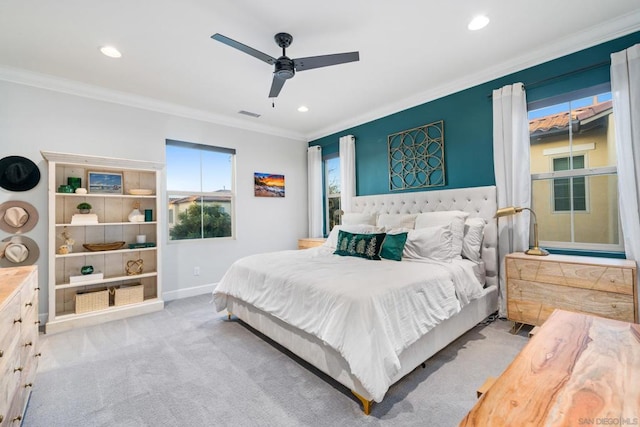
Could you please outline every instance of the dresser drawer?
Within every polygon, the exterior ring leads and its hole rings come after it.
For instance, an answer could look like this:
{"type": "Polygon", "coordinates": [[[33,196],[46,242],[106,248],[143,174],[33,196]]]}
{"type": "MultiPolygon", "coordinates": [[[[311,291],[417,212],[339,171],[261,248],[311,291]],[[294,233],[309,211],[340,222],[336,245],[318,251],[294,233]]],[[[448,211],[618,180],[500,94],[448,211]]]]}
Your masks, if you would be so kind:
{"type": "Polygon", "coordinates": [[[630,322],[634,322],[634,301],[632,295],[563,286],[526,280],[509,279],[507,287],[507,317],[513,321],[534,325],[541,325],[555,309],[562,309],[575,312],[587,313],[609,318],[630,322]]]}
{"type": "Polygon", "coordinates": [[[9,346],[20,333],[21,319],[19,301],[19,295],[16,295],[10,303],[10,304],[6,306],[4,310],[0,311],[0,361],[4,358],[8,357],[9,353],[9,346]]]}
{"type": "Polygon", "coordinates": [[[20,360],[21,354],[18,336],[13,339],[4,356],[0,361],[0,413],[5,419],[3,426],[7,423],[10,405],[13,399],[18,391],[22,372],[15,369],[21,368],[21,364],[20,360]]]}
{"type": "Polygon", "coordinates": [[[511,259],[507,258],[507,278],[533,281],[577,288],[598,290],[629,295],[633,295],[633,270],[629,268],[624,268],[600,265],[559,262],[543,260],[521,259],[511,259]]]}

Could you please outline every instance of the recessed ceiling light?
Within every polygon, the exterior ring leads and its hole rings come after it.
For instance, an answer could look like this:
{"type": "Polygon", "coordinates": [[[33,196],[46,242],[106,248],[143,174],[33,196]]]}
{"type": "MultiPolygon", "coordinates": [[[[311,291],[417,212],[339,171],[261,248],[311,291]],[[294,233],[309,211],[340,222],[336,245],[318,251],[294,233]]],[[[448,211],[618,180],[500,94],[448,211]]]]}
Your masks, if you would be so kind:
{"type": "Polygon", "coordinates": [[[483,15],[478,15],[472,19],[468,25],[468,29],[472,31],[478,30],[483,28],[487,26],[489,22],[489,18],[487,16],[483,15]]]}
{"type": "Polygon", "coordinates": [[[111,46],[104,46],[100,48],[100,51],[105,55],[112,58],[120,58],[122,55],[115,47],[111,46]]]}
{"type": "Polygon", "coordinates": [[[298,107],[298,111],[301,112],[308,112],[309,110],[309,108],[303,105],[303,106],[298,107]]]}

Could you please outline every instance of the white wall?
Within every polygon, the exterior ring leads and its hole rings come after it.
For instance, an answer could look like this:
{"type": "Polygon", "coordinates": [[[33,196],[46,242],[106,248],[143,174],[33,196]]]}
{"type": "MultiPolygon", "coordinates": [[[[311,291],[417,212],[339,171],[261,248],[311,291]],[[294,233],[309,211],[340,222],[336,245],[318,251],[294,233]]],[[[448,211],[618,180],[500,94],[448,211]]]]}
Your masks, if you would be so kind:
{"type": "MultiPolygon", "coordinates": [[[[47,311],[47,165],[39,150],[95,155],[164,162],[164,139],[173,139],[236,149],[236,239],[159,243],[162,247],[163,294],[166,300],[210,291],[233,261],[245,255],[262,252],[296,248],[297,239],[307,234],[307,207],[306,142],[254,132],[86,98],[23,85],[0,81],[0,158],[12,155],[24,156],[38,164],[42,177],[40,183],[32,190],[25,192],[11,192],[0,188],[0,203],[10,200],[25,200],[36,206],[41,218],[34,229],[25,235],[38,242],[41,254],[37,262],[40,276],[40,313],[47,311]],[[253,172],[285,174],[287,196],[283,199],[253,197],[253,172]],[[193,269],[200,266],[200,276],[193,276],[193,269]]],[[[6,233],[0,231],[0,239],[7,237],[6,233]]]]}

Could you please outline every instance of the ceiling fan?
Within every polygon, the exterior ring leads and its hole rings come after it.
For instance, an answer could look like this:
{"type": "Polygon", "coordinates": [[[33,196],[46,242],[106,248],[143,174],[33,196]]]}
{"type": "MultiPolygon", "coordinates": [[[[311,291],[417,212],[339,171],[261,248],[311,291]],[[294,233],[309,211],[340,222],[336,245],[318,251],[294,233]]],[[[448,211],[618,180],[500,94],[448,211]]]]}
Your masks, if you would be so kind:
{"type": "Polygon", "coordinates": [[[274,36],[276,42],[282,49],[282,56],[275,58],[220,34],[216,33],[211,38],[248,54],[271,65],[274,65],[273,80],[269,94],[269,98],[274,98],[278,96],[286,80],[292,78],[296,71],[301,71],[328,66],[357,61],[359,61],[359,52],[354,52],[289,59],[286,55],[285,49],[291,45],[293,38],[289,33],[279,33],[274,36]]]}

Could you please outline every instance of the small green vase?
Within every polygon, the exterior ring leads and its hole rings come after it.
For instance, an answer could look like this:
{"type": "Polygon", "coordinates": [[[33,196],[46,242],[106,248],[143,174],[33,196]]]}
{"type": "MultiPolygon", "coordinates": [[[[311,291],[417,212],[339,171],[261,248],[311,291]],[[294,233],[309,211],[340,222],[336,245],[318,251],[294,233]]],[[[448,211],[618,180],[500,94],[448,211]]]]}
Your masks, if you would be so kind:
{"type": "Polygon", "coordinates": [[[86,266],[82,266],[80,271],[82,275],[85,275],[93,273],[94,269],[93,266],[89,265],[84,265],[86,266]]]}

